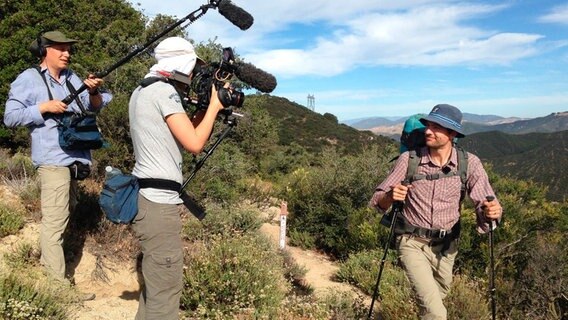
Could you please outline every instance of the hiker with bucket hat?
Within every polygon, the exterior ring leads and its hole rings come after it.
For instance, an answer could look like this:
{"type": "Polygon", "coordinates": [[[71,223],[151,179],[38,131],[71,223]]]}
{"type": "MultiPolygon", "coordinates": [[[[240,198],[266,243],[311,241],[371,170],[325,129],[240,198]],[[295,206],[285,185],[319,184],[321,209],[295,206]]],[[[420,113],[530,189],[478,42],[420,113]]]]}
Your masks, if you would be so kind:
{"type": "Polygon", "coordinates": [[[477,229],[479,233],[488,233],[493,226],[492,221],[501,219],[502,207],[495,197],[487,175],[478,157],[455,146],[453,142],[455,138],[460,138],[465,136],[462,126],[462,112],[457,108],[448,104],[437,104],[429,114],[419,118],[426,128],[424,133],[426,146],[414,152],[408,151],[402,153],[386,179],[377,186],[370,202],[371,206],[384,213],[396,201],[404,201],[404,207],[397,222],[395,247],[400,261],[416,296],[421,318],[426,320],[447,319],[447,311],[442,301],[449,292],[452,279],[452,271],[458,248],[457,243],[460,230],[461,201],[465,192],[474,203],[477,220],[477,229]],[[408,178],[411,158],[414,154],[418,168],[411,174],[410,185],[400,183],[408,178]],[[467,166],[465,177],[460,177],[459,166],[467,166]],[[487,196],[493,197],[492,201],[487,200],[487,196]],[[464,187],[462,192],[462,178],[464,187]]]}
{"type": "MultiPolygon", "coordinates": [[[[82,111],[80,104],[89,111],[97,111],[106,106],[113,99],[110,93],[99,90],[104,81],[91,74],[83,80],[69,68],[72,51],[72,47],[78,40],[70,38],[60,31],[49,31],[38,36],[29,47],[30,52],[39,59],[39,65],[26,69],[12,82],[5,108],[4,121],[7,127],[25,126],[30,130],[31,140],[31,158],[40,178],[41,198],[41,213],[40,242],[41,256],[40,261],[47,274],[53,278],[64,283],[70,283],[65,274],[66,268],[63,247],[63,234],[68,224],[70,216],[77,204],[77,179],[84,179],[90,171],[91,159],[91,149],[66,150],[60,145],[59,120],[64,114],[78,113],[82,111]],[[84,83],[89,89],[81,92],[76,99],[67,104],[63,101],[73,88],[80,88],[84,83]]],[[[83,299],[95,298],[92,294],[83,299]]]]}

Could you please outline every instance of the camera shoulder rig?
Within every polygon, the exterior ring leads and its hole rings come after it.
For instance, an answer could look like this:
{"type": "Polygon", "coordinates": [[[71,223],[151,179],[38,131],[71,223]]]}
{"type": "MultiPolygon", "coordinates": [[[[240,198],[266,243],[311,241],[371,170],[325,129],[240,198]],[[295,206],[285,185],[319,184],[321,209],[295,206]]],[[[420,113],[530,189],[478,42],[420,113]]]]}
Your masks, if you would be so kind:
{"type": "Polygon", "coordinates": [[[160,72],[166,77],[152,77],[144,78],[140,83],[141,87],[146,87],[158,81],[169,83],[173,85],[172,80],[185,85],[190,85],[191,81],[188,75],[175,70],[171,72],[160,72]]]}

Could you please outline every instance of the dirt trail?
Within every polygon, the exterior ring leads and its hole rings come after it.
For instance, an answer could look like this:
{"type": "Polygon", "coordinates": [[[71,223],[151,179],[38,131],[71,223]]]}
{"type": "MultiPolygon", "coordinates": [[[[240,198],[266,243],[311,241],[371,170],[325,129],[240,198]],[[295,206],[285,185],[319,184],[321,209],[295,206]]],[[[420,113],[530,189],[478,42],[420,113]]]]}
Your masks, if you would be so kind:
{"type": "MultiPolygon", "coordinates": [[[[86,249],[77,263],[74,276],[77,288],[82,291],[96,293],[96,299],[92,301],[87,301],[74,313],[74,320],[129,320],[134,319],[138,304],[139,286],[134,261],[119,265],[112,263],[108,260],[99,260],[86,249]],[[93,280],[102,264],[108,281],[93,280]]],[[[345,291],[357,293],[356,289],[349,285],[342,283],[335,282],[331,279],[339,267],[324,255],[287,245],[286,248],[297,263],[306,269],[305,282],[313,288],[315,294],[322,297],[331,292],[345,291]]],[[[32,243],[38,239],[39,231],[39,225],[29,222],[17,236],[10,236],[0,239],[0,254],[14,248],[23,240],[32,243]]],[[[280,232],[279,217],[275,212],[279,212],[279,208],[272,208],[267,212],[275,218],[262,226],[260,230],[278,245],[280,232]]]]}
{"type": "MultiPolygon", "coordinates": [[[[358,290],[352,286],[345,283],[332,281],[333,277],[339,268],[337,264],[329,259],[326,255],[321,254],[314,251],[306,250],[286,244],[285,248],[291,255],[297,264],[304,267],[306,271],[304,279],[307,284],[312,287],[316,296],[323,297],[331,292],[347,292],[355,294],[361,294],[358,290]]],[[[271,222],[263,224],[260,230],[278,245],[280,241],[280,217],[278,213],[271,222]]]]}

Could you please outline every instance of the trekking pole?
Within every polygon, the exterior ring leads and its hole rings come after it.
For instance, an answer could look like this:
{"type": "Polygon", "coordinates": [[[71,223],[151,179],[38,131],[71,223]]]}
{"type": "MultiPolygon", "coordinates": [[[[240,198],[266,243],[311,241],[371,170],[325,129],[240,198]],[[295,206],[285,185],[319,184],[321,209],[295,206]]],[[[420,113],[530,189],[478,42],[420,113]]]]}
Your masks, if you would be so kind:
{"type": "MultiPolygon", "coordinates": [[[[495,294],[496,290],[494,282],[495,273],[494,266],[494,231],[493,233],[494,225],[494,220],[491,220],[490,224],[489,239],[490,261],[490,290],[491,304],[492,320],[496,320],[496,307],[495,294]]],[[[493,196],[486,196],[486,200],[490,202],[496,198],[493,196]]]]}
{"type": "MultiPolygon", "coordinates": [[[[394,232],[397,218],[399,213],[402,214],[404,203],[403,201],[394,201],[392,208],[392,220],[389,229],[389,233],[387,241],[384,247],[384,252],[382,257],[379,271],[373,294],[371,303],[367,319],[371,319],[375,300],[378,296],[379,292],[379,286],[387,255],[388,251],[394,232]]],[[[401,183],[406,186],[410,183],[406,180],[401,183]]]]}

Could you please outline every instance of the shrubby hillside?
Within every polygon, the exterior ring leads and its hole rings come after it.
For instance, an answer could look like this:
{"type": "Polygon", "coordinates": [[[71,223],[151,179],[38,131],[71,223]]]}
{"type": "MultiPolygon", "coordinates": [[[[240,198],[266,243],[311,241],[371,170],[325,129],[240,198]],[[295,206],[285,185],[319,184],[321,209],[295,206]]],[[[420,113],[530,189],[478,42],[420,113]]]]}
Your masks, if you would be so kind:
{"type": "Polygon", "coordinates": [[[565,168],[568,166],[568,149],[567,145],[568,131],[564,131],[547,133],[531,133],[519,135],[514,135],[496,131],[478,133],[467,136],[459,142],[464,148],[478,155],[484,161],[490,163],[495,171],[501,175],[514,177],[525,180],[529,180],[539,183],[547,189],[547,198],[556,201],[565,201],[568,194],[568,174],[565,168]]]}

